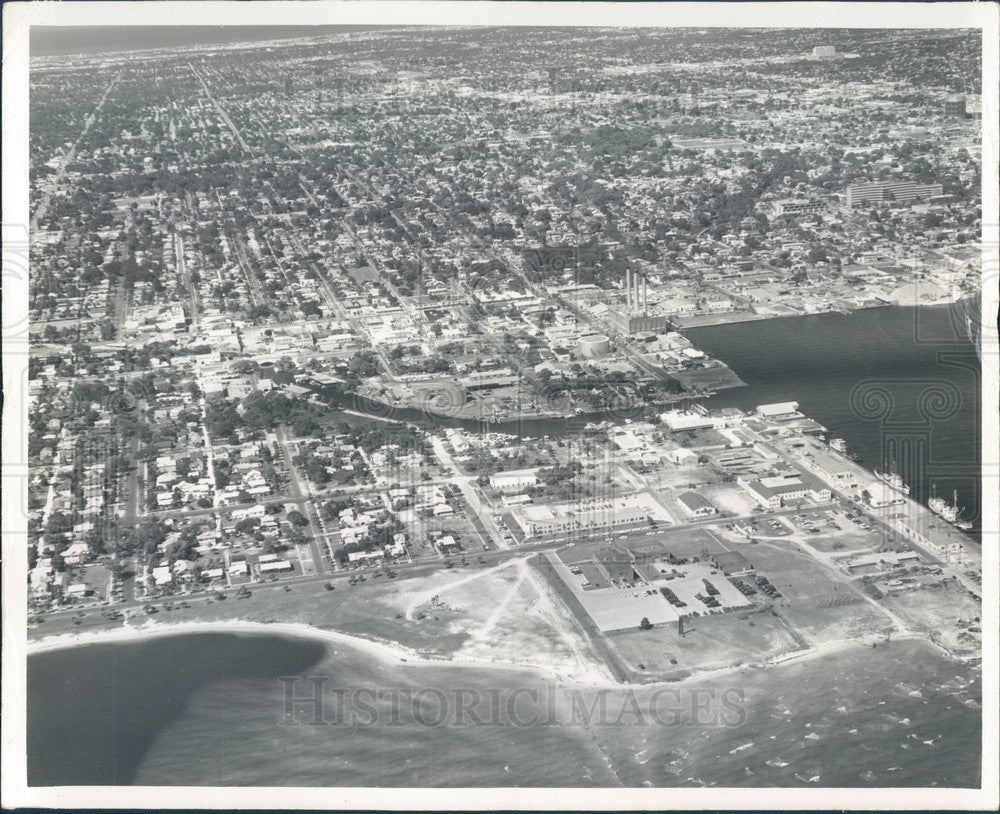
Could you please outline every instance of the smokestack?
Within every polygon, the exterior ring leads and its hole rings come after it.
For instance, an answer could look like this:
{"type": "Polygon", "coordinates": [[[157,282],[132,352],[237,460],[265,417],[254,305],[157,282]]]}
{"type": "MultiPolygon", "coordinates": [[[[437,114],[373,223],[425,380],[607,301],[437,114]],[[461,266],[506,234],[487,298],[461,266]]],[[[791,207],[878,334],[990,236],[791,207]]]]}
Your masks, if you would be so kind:
{"type": "Polygon", "coordinates": [[[644,315],[647,311],[648,302],[647,295],[647,280],[645,275],[642,280],[642,308],[644,315]]]}
{"type": "Polygon", "coordinates": [[[625,278],[626,288],[626,310],[631,309],[632,299],[632,273],[630,269],[627,269],[625,278]]]}

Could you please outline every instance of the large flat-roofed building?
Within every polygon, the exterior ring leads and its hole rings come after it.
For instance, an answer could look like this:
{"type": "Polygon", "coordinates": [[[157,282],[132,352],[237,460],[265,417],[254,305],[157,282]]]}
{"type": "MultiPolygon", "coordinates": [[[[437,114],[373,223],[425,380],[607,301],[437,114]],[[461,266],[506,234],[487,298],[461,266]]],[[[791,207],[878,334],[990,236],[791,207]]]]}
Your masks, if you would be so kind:
{"type": "Polygon", "coordinates": [[[791,418],[802,417],[798,410],[799,406],[798,402],[781,402],[779,403],[764,404],[756,406],[756,411],[759,416],[766,418],[791,418]]]}
{"type": "Polygon", "coordinates": [[[523,506],[513,509],[510,514],[522,530],[526,538],[551,535],[573,531],[621,527],[646,522],[654,510],[649,503],[654,499],[647,493],[632,495],[610,499],[595,499],[559,504],[523,506]]]}
{"type": "Polygon", "coordinates": [[[816,478],[805,473],[789,472],[756,480],[738,479],[738,483],[762,506],[772,509],[778,509],[785,505],[786,501],[796,500],[807,497],[817,502],[828,502],[833,498],[829,488],[816,478]]]}
{"type": "Polygon", "coordinates": [[[848,483],[854,479],[855,475],[851,467],[837,456],[818,450],[812,453],[812,465],[819,475],[829,483],[838,483],[843,484],[848,483]]]}
{"type": "Polygon", "coordinates": [[[942,195],[944,187],[940,184],[919,184],[912,180],[908,181],[900,180],[853,184],[847,187],[845,202],[847,208],[854,208],[891,202],[904,203],[942,195]]]}
{"type": "Polygon", "coordinates": [[[686,412],[674,410],[660,414],[660,419],[671,431],[678,431],[718,427],[726,422],[722,419],[713,417],[697,412],[686,412]]]}

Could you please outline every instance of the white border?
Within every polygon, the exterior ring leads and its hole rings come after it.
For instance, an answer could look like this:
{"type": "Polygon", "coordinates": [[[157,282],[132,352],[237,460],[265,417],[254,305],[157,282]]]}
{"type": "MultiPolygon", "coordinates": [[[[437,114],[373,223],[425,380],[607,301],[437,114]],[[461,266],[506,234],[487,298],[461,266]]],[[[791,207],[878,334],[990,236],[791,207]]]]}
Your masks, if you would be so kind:
{"type": "Polygon", "coordinates": [[[998,805],[998,601],[1000,522],[998,415],[997,279],[1000,211],[998,161],[1000,109],[998,105],[998,6],[993,3],[638,3],[368,2],[364,0],[321,0],[317,2],[11,2],[3,4],[3,223],[24,225],[29,221],[27,175],[28,25],[269,25],[324,24],[702,27],[975,28],[983,30],[983,375],[983,694],[984,741],[982,789],[586,789],[455,789],[103,787],[26,788],[24,713],[26,617],[26,564],[27,356],[18,336],[7,333],[27,312],[27,278],[17,272],[17,258],[8,265],[8,235],[5,227],[3,295],[3,565],[3,805],[59,807],[154,807],[454,809],[704,809],[996,809],[998,805]]]}

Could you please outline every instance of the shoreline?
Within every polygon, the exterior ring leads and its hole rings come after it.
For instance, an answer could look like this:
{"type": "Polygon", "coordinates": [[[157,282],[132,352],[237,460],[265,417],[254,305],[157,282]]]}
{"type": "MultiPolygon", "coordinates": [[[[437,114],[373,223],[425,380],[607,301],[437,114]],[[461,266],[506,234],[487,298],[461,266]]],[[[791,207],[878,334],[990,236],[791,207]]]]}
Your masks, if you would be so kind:
{"type": "MultiPolygon", "coordinates": [[[[201,622],[193,621],[164,624],[150,621],[139,626],[52,635],[26,642],[26,656],[90,645],[140,643],[162,637],[202,633],[226,633],[238,635],[275,635],[323,642],[336,655],[335,645],[351,648],[377,660],[399,666],[503,670],[507,672],[530,672],[559,684],[597,689],[634,689],[640,691],[658,687],[684,685],[715,679],[745,671],[762,671],[770,668],[806,662],[855,648],[867,648],[874,644],[892,644],[882,639],[840,639],[815,645],[808,648],[777,655],[767,660],[706,669],[678,678],[636,683],[617,681],[602,664],[600,672],[557,668],[527,663],[498,662],[484,659],[427,656],[402,645],[292,622],[256,622],[235,619],[223,621],[201,622]]],[[[912,634],[894,638],[894,642],[919,641],[936,650],[946,658],[957,663],[966,663],[971,660],[956,656],[923,635],[912,634]]]]}
{"type": "Polygon", "coordinates": [[[614,681],[610,676],[583,675],[579,670],[563,669],[528,663],[502,662],[466,657],[436,657],[423,654],[399,644],[345,633],[296,622],[261,622],[234,619],[221,621],[161,623],[148,621],[142,625],[92,631],[57,634],[27,641],[26,656],[88,645],[138,643],[167,636],[203,633],[222,633],[252,635],[273,635],[320,641],[331,647],[337,645],[355,649],[375,659],[398,666],[431,667],[456,667],[470,669],[489,669],[516,672],[532,672],[558,682],[591,686],[628,686],[614,681]]]}

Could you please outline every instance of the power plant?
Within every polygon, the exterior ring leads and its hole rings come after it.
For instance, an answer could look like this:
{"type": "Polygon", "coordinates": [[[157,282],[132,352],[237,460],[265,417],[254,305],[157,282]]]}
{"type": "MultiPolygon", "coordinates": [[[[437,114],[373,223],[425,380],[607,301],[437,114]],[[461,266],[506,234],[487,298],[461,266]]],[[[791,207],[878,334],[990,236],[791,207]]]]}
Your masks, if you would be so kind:
{"type": "Polygon", "coordinates": [[[625,273],[624,285],[625,291],[625,303],[622,309],[609,309],[609,317],[613,325],[621,332],[628,335],[647,332],[661,333],[667,330],[667,320],[665,316],[648,314],[648,282],[645,276],[628,268],[625,273]]]}
{"type": "Polygon", "coordinates": [[[645,276],[635,273],[629,268],[626,272],[625,282],[627,310],[630,312],[636,312],[647,313],[648,304],[647,293],[647,281],[645,276]]]}

